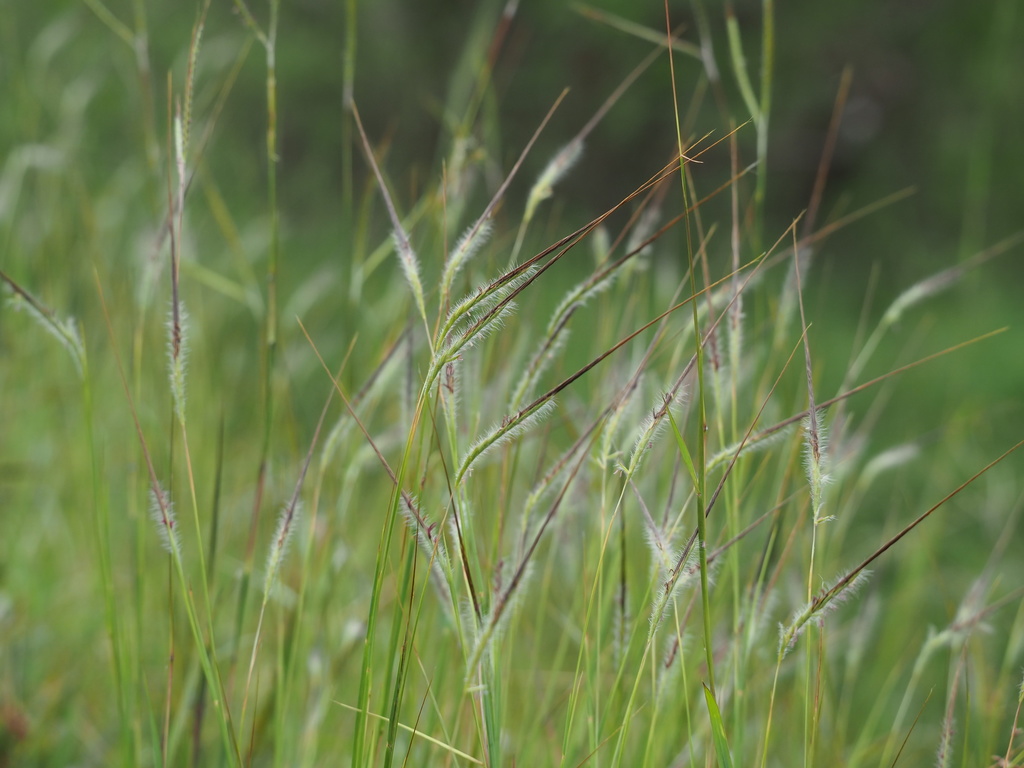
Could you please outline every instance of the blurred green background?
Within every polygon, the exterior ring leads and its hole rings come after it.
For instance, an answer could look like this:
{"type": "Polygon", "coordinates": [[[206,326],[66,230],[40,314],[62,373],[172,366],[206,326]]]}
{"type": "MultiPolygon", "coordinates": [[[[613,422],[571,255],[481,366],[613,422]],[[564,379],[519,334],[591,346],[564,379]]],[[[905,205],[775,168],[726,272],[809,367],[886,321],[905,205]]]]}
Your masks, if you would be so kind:
{"type": "MultiPolygon", "coordinates": [[[[1021,13],[1015,0],[972,3],[921,0],[907,3],[778,3],[765,234],[770,241],[806,207],[842,71],[850,66],[853,80],[819,221],[913,186],[913,196],[836,233],[816,255],[815,296],[844,335],[869,296],[877,313],[906,286],[1014,233],[1022,224],[1020,182],[1024,151],[1018,137],[1024,114],[1019,77],[1024,68],[1021,13]]],[[[181,92],[198,4],[157,2],[8,2],[0,15],[2,73],[0,221],[4,269],[27,285],[44,287],[51,305],[79,314],[92,301],[90,258],[123,265],[127,286],[146,259],[166,203],[164,156],[168,72],[181,92]],[[137,50],[116,33],[134,28],[141,12],[149,29],[148,50],[137,50]],[[139,60],[149,61],[150,94],[140,76],[139,60]]],[[[437,182],[453,129],[444,108],[465,103],[473,83],[464,63],[489,45],[504,2],[382,2],[356,3],[354,94],[400,205],[406,212],[423,189],[437,182]]],[[[279,35],[280,191],[285,257],[281,279],[285,298],[324,264],[343,265],[355,245],[341,212],[346,161],[352,162],[356,194],[365,194],[366,166],[358,150],[343,147],[343,66],[348,28],[345,3],[307,0],[283,4],[279,35]]],[[[520,2],[506,34],[480,120],[493,168],[477,196],[482,205],[563,88],[571,90],[511,189],[507,217],[516,222],[528,188],[553,152],[572,137],[651,46],[563,2],[520,2]]],[[[251,224],[231,251],[199,203],[191,226],[207,250],[198,259],[213,268],[251,258],[265,236],[265,67],[258,45],[239,59],[249,36],[231,2],[211,5],[197,69],[194,117],[197,135],[217,117],[198,172],[216,184],[235,221],[251,224]],[[216,116],[217,95],[240,59],[238,79],[216,116]]],[[[534,227],[537,247],[608,208],[663,164],[671,151],[674,131],[667,60],[663,56],[628,92],[590,136],[583,159],[559,188],[547,227],[534,227]]],[[[926,307],[925,321],[946,327],[936,337],[953,340],[1016,321],[1024,271],[1019,247],[969,277],[959,289],[926,307]]],[[[960,360],[944,377],[967,397],[1012,410],[1024,375],[1019,330],[960,360]],[[998,374],[977,375],[974,354],[1004,358],[998,374]]],[[[745,119],[725,41],[724,7],[710,2],[704,6],[732,115],[745,119]]],[[[591,7],[658,31],[665,27],[662,4],[606,0],[591,7]]],[[[735,3],[752,79],[758,80],[761,5],[735,3]]],[[[687,104],[698,81],[699,63],[680,54],[676,59],[681,103],[687,104]]],[[[670,10],[686,41],[698,40],[693,4],[673,3],[670,10]]],[[[725,132],[721,115],[707,95],[694,134],[725,132]]],[[[752,161],[754,131],[742,131],[744,162],[752,161]]],[[[335,304],[333,311],[350,316],[356,307],[335,304]]],[[[252,13],[265,24],[262,3],[252,13]]]]}

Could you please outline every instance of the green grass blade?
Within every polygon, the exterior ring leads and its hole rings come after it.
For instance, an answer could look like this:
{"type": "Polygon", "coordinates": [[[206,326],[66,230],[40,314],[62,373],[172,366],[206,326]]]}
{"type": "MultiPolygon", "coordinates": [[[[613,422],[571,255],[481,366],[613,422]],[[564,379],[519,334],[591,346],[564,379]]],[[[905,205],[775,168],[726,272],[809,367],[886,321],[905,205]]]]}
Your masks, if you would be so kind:
{"type": "Polygon", "coordinates": [[[733,764],[728,742],[721,714],[713,694],[706,684],[703,687],[704,695],[710,719],[715,750],[720,768],[732,768],[733,764]]]}
{"type": "Polygon", "coordinates": [[[693,484],[694,488],[699,488],[698,479],[694,464],[691,456],[672,413],[670,407],[667,412],[680,454],[693,484]]]}

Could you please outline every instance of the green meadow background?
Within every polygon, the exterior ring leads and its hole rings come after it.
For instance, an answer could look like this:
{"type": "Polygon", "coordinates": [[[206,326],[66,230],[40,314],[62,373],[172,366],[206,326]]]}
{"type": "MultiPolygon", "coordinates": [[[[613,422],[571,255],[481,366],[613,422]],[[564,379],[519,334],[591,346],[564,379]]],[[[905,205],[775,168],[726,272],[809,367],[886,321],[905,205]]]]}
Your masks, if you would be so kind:
{"type": "MultiPolygon", "coordinates": [[[[739,169],[758,160],[758,123],[743,98],[725,19],[731,15],[762,110],[766,155],[692,217],[663,234],[611,288],[589,299],[536,394],[550,388],[691,293],[687,267],[697,243],[707,238],[699,289],[732,273],[732,232],[741,265],[769,254],[745,302],[743,366],[726,401],[709,397],[709,463],[696,460],[711,489],[723,468],[710,456],[737,444],[780,375],[785,390],[758,428],[808,408],[799,314],[783,317],[793,237],[786,232],[797,217],[796,234],[828,233],[799,249],[811,260],[801,290],[817,402],[991,330],[1002,332],[889,379],[824,414],[839,437],[825,509],[842,533],[815,546],[798,428],[764,457],[743,455],[725,493],[728,514],[708,515],[709,550],[783,500],[793,505],[729,549],[703,606],[698,586],[676,596],[676,618],[660,630],[687,639],[682,682],[666,695],[646,651],[651,597],[657,585],[635,494],[654,507],[687,508],[691,476],[675,437],[696,457],[698,391],[693,378],[650,463],[637,476],[601,463],[596,449],[544,542],[514,612],[480,656],[473,647],[487,611],[472,618],[471,594],[498,606],[511,569],[514,534],[503,526],[622,385],[652,342],[652,370],[627,421],[616,460],[629,456],[631,433],[695,352],[690,305],[670,316],[677,326],[655,345],[648,334],[559,394],[556,414],[450,488],[460,452],[502,417],[512,389],[562,297],[612,254],[638,197],[536,279],[518,299],[519,311],[460,360],[459,394],[446,423],[442,382],[417,410],[417,393],[437,351],[426,339],[457,300],[617,205],[673,160],[677,149],[672,72],[663,53],[628,88],[587,136],[580,159],[529,216],[536,180],[625,78],[665,38],[665,6],[648,0],[203,3],[146,0],[0,1],[0,765],[1024,765],[1024,743],[1014,734],[1024,651],[1021,455],[1010,454],[873,563],[871,581],[782,660],[776,633],[811,592],[818,592],[1024,437],[1024,13],[1016,1],[669,3],[683,48],[674,54],[674,82],[687,146],[698,141],[690,200],[718,189],[732,177],[728,134],[734,124],[739,169]],[[390,478],[333,388],[325,367],[352,401],[372,439],[434,519],[448,521],[453,497],[478,508],[461,557],[479,581],[448,604],[429,585],[433,569],[402,519],[390,478]],[[491,237],[456,282],[450,302],[439,288],[447,254],[492,198],[564,88],[568,90],[495,209],[491,237]],[[419,254],[427,317],[420,317],[391,240],[392,224],[348,104],[357,108],[398,214],[419,254]],[[188,316],[186,430],[167,373],[173,265],[188,316]],[[153,477],[174,501],[183,558],[161,549],[160,512],[151,520],[153,477]],[[293,496],[302,500],[279,571],[266,576],[293,496]],[[718,672],[721,716],[705,707],[706,645],[718,672]],[[187,183],[179,190],[174,115],[180,116],[187,183]],[[877,477],[867,469],[891,448],[906,451],[877,477]],[[693,52],[703,43],[721,75],[717,83],[693,52]],[[823,149],[833,148],[820,197],[814,194],[823,149]],[[915,285],[929,295],[885,315],[915,285]],[[775,37],[765,73],[766,13],[775,37]],[[837,94],[843,94],[842,121],[830,132],[837,94]]],[[[667,185],[659,225],[684,208],[678,172],[667,185]]],[[[455,563],[460,536],[443,527],[455,563]]]]}

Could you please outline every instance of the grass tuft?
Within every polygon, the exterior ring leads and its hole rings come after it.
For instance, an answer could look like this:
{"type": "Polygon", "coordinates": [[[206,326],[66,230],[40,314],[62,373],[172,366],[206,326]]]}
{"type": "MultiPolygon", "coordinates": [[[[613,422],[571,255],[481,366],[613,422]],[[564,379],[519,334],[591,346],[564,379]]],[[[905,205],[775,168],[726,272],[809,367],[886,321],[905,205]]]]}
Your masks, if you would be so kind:
{"type": "Polygon", "coordinates": [[[845,121],[863,120],[864,96],[850,68],[842,72],[820,149],[784,130],[793,104],[780,53],[789,34],[768,0],[757,14],[692,2],[693,30],[666,1],[659,29],[591,7],[544,10],[575,25],[565,51],[536,45],[536,11],[514,1],[474,6],[445,94],[407,62],[434,27],[408,29],[355,1],[316,13],[326,26],[344,17],[342,59],[324,67],[305,8],[232,0],[232,14],[205,0],[193,21],[138,0],[127,13],[104,0],[86,0],[84,12],[41,22],[45,12],[23,3],[0,19],[10,111],[0,132],[12,144],[0,181],[4,305],[0,317],[0,504],[6,513],[0,564],[0,766],[81,763],[127,766],[599,766],[1022,765],[1024,593],[1020,563],[1021,447],[1016,320],[984,281],[1011,283],[1024,235],[982,232],[986,140],[971,150],[963,260],[918,232],[929,265],[900,262],[910,289],[892,279],[908,194],[826,189],[858,172],[845,121]],[[879,264],[856,318],[845,316],[859,265],[846,263],[847,237],[879,264]],[[600,39],[601,68],[586,58],[534,80],[537,52],[575,55],[600,39]],[[373,63],[386,54],[403,72],[379,102],[373,63]],[[617,65],[619,39],[637,56],[606,90],[600,72],[617,65]],[[867,242],[877,221],[892,237],[867,242]]]}

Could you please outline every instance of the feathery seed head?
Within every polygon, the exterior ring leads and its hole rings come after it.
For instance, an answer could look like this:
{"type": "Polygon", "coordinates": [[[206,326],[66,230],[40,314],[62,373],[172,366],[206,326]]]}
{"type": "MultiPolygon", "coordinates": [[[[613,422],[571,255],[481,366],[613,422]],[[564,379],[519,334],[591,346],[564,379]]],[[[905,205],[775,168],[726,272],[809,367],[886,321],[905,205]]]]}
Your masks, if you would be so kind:
{"type": "Polygon", "coordinates": [[[9,305],[16,311],[24,311],[41,327],[58,341],[70,354],[80,378],[84,376],[86,353],[77,324],[71,316],[62,321],[52,312],[45,308],[26,292],[4,276],[4,282],[13,294],[9,299],[9,305]]]}
{"type": "Polygon", "coordinates": [[[528,221],[532,219],[537,207],[544,201],[552,196],[555,185],[569,172],[582,155],[583,149],[583,142],[577,138],[571,141],[559,150],[549,162],[532,188],[527,202],[524,219],[528,221]]]}
{"type": "Polygon", "coordinates": [[[483,459],[495,449],[516,439],[545,419],[552,413],[555,407],[555,401],[550,399],[533,409],[504,417],[501,422],[480,438],[468,449],[456,474],[456,481],[459,482],[483,459]]]}
{"type": "Polygon", "coordinates": [[[813,513],[815,526],[834,518],[822,516],[824,488],[832,481],[827,469],[828,464],[827,449],[827,429],[813,412],[803,421],[806,439],[805,446],[805,467],[810,487],[813,513]]]}
{"type": "Polygon", "coordinates": [[[177,523],[172,503],[167,492],[158,487],[150,490],[150,504],[149,509],[151,518],[156,525],[163,548],[170,554],[180,557],[180,539],[177,528],[177,523]]]}
{"type": "Polygon", "coordinates": [[[168,340],[168,365],[170,386],[175,414],[179,421],[184,424],[185,418],[186,392],[186,372],[188,353],[188,315],[183,304],[179,303],[176,313],[172,306],[167,320],[168,340]]]}
{"type": "Polygon", "coordinates": [[[288,546],[293,535],[301,509],[301,502],[296,501],[291,504],[284,506],[281,511],[268,556],[264,589],[265,593],[269,594],[276,584],[282,562],[287,553],[288,546]]]}
{"type": "Polygon", "coordinates": [[[467,229],[449,255],[442,279],[442,290],[444,296],[450,292],[456,278],[468,261],[472,259],[489,238],[493,228],[491,220],[487,219],[467,229]]]}
{"type": "MultiPolygon", "coordinates": [[[[826,617],[842,604],[850,599],[867,581],[871,574],[870,570],[863,570],[826,602],[821,602],[817,599],[813,600],[797,610],[788,625],[779,624],[779,634],[780,638],[778,651],[780,662],[794,646],[809,624],[813,622],[821,626],[826,617]]],[[[822,594],[826,594],[842,580],[840,579],[823,589],[822,594]]]]}

